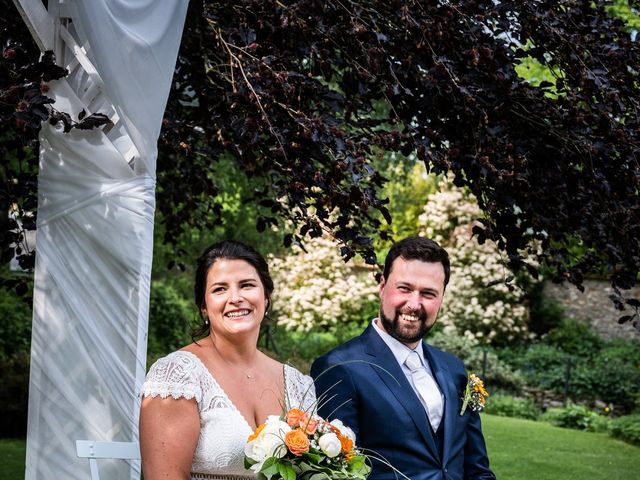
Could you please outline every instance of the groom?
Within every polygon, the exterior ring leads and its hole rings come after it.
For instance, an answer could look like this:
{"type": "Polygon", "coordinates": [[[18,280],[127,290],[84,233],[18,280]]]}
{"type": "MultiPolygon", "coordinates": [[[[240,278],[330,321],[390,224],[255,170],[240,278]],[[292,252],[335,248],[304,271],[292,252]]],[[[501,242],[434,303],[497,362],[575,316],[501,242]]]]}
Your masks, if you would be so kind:
{"type": "Polygon", "coordinates": [[[374,457],[384,458],[384,461],[374,460],[370,480],[381,480],[403,478],[395,473],[396,469],[411,480],[496,480],[490,468],[478,413],[467,410],[461,415],[461,398],[467,382],[465,368],[459,359],[426,344],[421,340],[435,323],[449,277],[450,265],[447,252],[434,241],[420,237],[409,237],[395,244],[388,253],[379,287],[380,306],[379,315],[362,334],[316,360],[310,370],[315,382],[322,416],[339,419],[355,431],[357,445],[374,457]]]}

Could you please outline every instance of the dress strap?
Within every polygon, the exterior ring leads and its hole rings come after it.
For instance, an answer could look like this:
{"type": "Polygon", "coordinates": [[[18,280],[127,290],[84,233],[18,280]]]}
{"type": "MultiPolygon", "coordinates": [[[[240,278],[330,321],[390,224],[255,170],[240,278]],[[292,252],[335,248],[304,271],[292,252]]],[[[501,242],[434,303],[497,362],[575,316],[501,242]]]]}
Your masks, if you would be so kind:
{"type": "Polygon", "coordinates": [[[283,370],[284,390],[284,399],[285,413],[291,409],[292,407],[290,401],[290,397],[288,385],[288,378],[286,365],[284,362],[282,365],[283,370]]]}

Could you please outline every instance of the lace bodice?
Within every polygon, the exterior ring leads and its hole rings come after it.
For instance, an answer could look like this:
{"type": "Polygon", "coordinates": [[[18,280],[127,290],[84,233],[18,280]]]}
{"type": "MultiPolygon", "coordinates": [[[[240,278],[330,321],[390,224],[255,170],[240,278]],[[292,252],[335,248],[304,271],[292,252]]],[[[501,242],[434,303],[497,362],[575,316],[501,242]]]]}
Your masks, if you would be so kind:
{"type": "MultiPolygon", "coordinates": [[[[156,361],[152,366],[142,387],[142,395],[192,399],[197,400],[201,429],[192,464],[192,472],[211,475],[203,477],[194,476],[191,478],[217,478],[223,475],[246,475],[250,473],[243,468],[244,446],[252,430],[246,420],[198,357],[191,352],[177,351],[156,361]]],[[[286,364],[284,368],[285,386],[285,401],[287,409],[294,407],[312,410],[315,402],[315,392],[312,379],[286,364]]]]}

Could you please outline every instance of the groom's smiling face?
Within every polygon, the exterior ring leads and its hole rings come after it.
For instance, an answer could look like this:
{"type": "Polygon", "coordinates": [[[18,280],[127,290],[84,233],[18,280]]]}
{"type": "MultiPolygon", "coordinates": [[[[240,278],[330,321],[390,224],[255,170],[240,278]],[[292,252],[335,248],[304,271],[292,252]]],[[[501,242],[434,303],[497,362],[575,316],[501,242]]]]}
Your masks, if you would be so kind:
{"type": "Polygon", "coordinates": [[[381,327],[393,337],[412,348],[422,339],[435,323],[443,299],[445,274],[443,265],[438,262],[424,262],[420,260],[409,260],[399,257],[394,262],[387,279],[381,278],[379,294],[381,303],[380,308],[381,327]]]}

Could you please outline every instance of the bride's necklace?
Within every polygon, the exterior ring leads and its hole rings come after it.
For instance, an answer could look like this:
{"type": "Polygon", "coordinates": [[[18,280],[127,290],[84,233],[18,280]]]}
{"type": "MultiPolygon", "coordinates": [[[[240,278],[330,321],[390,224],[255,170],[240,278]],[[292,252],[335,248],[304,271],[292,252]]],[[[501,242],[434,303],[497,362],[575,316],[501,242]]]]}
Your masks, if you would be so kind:
{"type": "MultiPolygon", "coordinates": [[[[212,338],[210,338],[211,343],[214,351],[216,352],[217,356],[221,358],[223,362],[227,364],[232,370],[238,370],[239,368],[228,361],[227,360],[220,352],[217,348],[212,338]]],[[[242,373],[245,377],[246,379],[251,380],[254,378],[253,374],[249,371],[243,371],[242,373]]]]}

